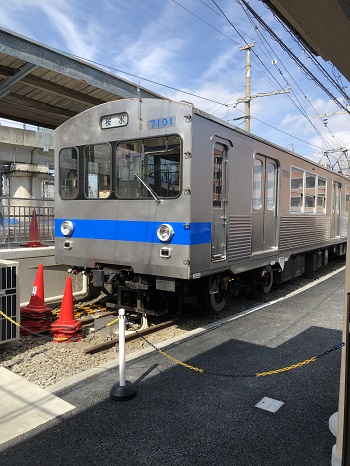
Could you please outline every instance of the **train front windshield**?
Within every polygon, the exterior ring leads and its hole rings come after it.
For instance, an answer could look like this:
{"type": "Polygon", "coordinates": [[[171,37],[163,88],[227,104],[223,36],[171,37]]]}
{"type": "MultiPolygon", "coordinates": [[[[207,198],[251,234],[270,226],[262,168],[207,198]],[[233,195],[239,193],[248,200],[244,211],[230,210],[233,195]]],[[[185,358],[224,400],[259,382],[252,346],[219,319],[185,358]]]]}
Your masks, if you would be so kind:
{"type": "Polygon", "coordinates": [[[59,171],[60,183],[60,198],[65,199],[88,198],[106,198],[113,197],[113,187],[117,198],[124,199],[177,198],[181,192],[181,158],[182,150],[180,136],[165,136],[163,137],[149,138],[118,142],[117,144],[106,143],[86,146],[77,148],[66,148],[61,150],[59,155],[60,167],[59,171]],[[112,173],[112,153],[116,159],[114,173],[112,173]],[[80,156],[84,162],[79,164],[80,156]],[[80,169],[84,173],[79,173],[80,169]]]}
{"type": "Polygon", "coordinates": [[[117,164],[117,196],[121,198],[148,198],[152,197],[152,191],[161,198],[177,197],[180,193],[180,138],[177,136],[169,136],[149,139],[145,139],[125,142],[120,142],[117,146],[116,150],[117,164]]]}

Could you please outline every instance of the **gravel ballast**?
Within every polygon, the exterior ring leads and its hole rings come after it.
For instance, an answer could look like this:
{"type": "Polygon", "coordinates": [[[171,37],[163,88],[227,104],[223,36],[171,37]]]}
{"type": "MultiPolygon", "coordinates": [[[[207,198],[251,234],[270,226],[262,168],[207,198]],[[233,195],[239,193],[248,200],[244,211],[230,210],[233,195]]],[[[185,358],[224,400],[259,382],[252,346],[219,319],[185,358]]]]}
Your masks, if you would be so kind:
{"type": "MultiPolygon", "coordinates": [[[[4,367],[43,388],[47,387],[81,372],[97,367],[108,361],[117,360],[118,356],[118,343],[107,350],[91,354],[83,352],[85,348],[117,338],[114,336],[107,336],[97,332],[90,333],[85,329],[83,338],[81,342],[59,343],[53,343],[50,334],[22,336],[18,345],[6,348],[0,348],[0,367],[4,367]]],[[[228,308],[219,313],[203,313],[181,323],[181,328],[175,325],[146,336],[147,340],[154,344],[164,341],[198,328],[233,315],[263,303],[280,298],[328,274],[344,267],[345,263],[344,258],[340,258],[316,272],[299,278],[280,286],[275,286],[269,294],[257,296],[249,296],[243,295],[233,299],[228,308]]],[[[138,340],[126,344],[127,354],[150,346],[145,340],[138,340]]]]}

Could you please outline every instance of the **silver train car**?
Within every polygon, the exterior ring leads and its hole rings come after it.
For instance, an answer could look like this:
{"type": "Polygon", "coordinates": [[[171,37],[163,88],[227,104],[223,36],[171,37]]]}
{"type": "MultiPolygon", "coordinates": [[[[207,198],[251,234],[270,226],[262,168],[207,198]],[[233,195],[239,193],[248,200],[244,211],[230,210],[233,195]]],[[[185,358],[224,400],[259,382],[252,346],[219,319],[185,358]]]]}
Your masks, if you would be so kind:
{"type": "Polygon", "coordinates": [[[257,289],[268,293],[274,281],[280,283],[326,264],[330,254],[343,255],[346,251],[347,221],[349,208],[350,180],[330,170],[216,118],[187,103],[156,99],[125,99],[97,106],[74,117],[55,130],[55,170],[56,174],[55,233],[56,262],[71,265],[73,272],[89,274],[92,289],[104,290],[115,303],[129,309],[150,314],[182,309],[184,305],[202,306],[204,302],[217,312],[223,309],[230,298],[244,289],[249,293],[257,289]]]}

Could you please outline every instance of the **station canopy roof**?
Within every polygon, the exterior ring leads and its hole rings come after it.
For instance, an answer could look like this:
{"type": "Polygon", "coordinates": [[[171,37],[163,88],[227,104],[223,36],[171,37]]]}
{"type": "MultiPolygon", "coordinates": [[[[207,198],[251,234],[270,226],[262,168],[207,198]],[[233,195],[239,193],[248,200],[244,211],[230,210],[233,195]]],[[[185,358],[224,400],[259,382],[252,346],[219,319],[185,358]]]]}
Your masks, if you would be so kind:
{"type": "Polygon", "coordinates": [[[0,118],[8,119],[46,128],[54,129],[73,116],[91,107],[107,102],[125,98],[138,97],[165,98],[159,95],[77,58],[68,55],[5,29],[0,28],[0,118]]]}
{"type": "Polygon", "coordinates": [[[350,0],[305,0],[301,1],[279,0],[262,0],[294,33],[309,49],[314,54],[320,56],[326,61],[330,61],[347,80],[350,81],[350,0]]]}

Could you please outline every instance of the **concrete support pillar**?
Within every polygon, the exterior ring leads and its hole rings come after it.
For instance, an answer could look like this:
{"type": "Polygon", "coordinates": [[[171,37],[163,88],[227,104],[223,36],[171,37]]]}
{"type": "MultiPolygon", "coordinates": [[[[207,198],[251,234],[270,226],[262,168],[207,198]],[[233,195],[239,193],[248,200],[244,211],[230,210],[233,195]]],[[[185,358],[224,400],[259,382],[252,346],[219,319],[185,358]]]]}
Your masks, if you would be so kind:
{"type": "Polygon", "coordinates": [[[41,190],[42,180],[47,178],[49,174],[49,167],[47,166],[32,164],[25,164],[17,163],[11,165],[11,167],[7,174],[10,179],[10,198],[17,198],[18,200],[17,205],[25,206],[30,204],[25,201],[25,199],[41,199],[42,195],[41,190]]]}

